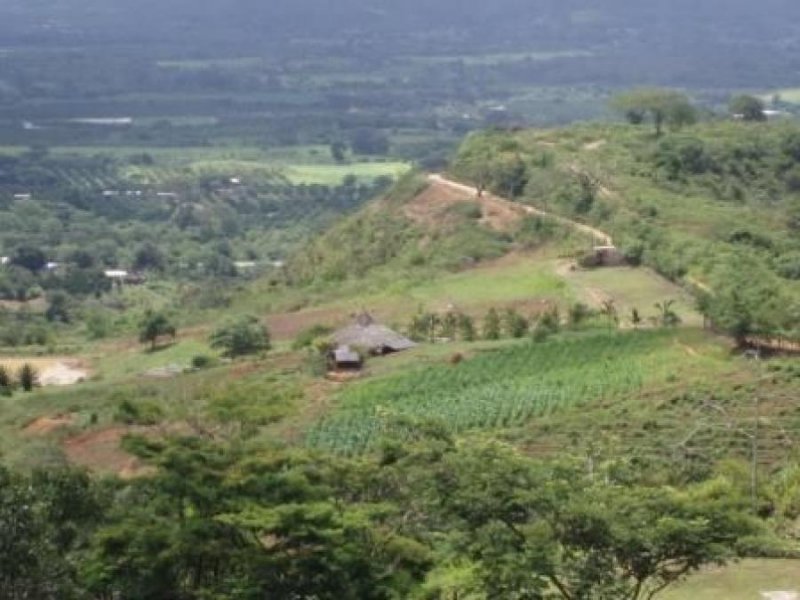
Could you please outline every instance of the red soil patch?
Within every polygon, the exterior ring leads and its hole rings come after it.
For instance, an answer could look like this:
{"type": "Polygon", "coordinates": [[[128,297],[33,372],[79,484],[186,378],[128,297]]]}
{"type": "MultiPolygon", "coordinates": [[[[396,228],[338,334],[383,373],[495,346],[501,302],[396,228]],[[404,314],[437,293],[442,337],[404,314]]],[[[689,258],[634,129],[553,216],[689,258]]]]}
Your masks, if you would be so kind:
{"type": "Polygon", "coordinates": [[[133,428],[122,426],[115,426],[106,429],[90,431],[65,441],[63,448],[68,460],[73,464],[87,468],[93,471],[104,473],[113,473],[123,478],[129,479],[145,475],[152,472],[152,467],[143,465],[139,459],[121,448],[120,443],[125,435],[136,432],[133,428]]]}
{"type": "Polygon", "coordinates": [[[25,434],[35,436],[44,436],[64,428],[68,427],[74,423],[75,419],[74,415],[66,414],[68,415],[59,415],[52,417],[42,416],[29,423],[23,430],[25,434]]]}
{"type": "Polygon", "coordinates": [[[326,374],[326,380],[336,383],[346,383],[360,379],[363,375],[363,373],[358,371],[354,372],[335,371],[331,371],[326,374]]]}
{"type": "Polygon", "coordinates": [[[404,212],[409,219],[420,225],[440,227],[447,217],[447,213],[453,206],[463,203],[479,203],[482,210],[481,224],[498,231],[509,231],[521,220],[525,213],[524,209],[487,193],[480,198],[466,190],[447,185],[433,180],[429,187],[404,207],[404,212]]]}
{"type": "Polygon", "coordinates": [[[315,325],[322,325],[333,326],[342,324],[349,317],[344,309],[321,308],[268,315],[265,320],[272,336],[276,339],[280,340],[293,339],[301,332],[315,325]]]}

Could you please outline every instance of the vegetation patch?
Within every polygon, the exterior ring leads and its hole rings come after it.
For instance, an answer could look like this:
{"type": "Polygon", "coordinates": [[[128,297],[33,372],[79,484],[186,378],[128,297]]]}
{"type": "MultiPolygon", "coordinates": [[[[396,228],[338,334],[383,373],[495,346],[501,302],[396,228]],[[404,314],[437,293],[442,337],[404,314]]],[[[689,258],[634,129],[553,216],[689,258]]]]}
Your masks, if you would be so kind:
{"type": "Polygon", "coordinates": [[[543,343],[525,342],[453,365],[441,365],[354,385],[340,395],[335,412],[312,429],[308,435],[308,445],[346,454],[357,454],[369,448],[385,434],[387,420],[401,415],[416,420],[438,422],[454,433],[476,428],[497,429],[518,425],[532,419],[597,401],[611,400],[624,394],[636,395],[648,377],[647,363],[653,365],[667,333],[608,333],[571,337],[543,343]]]}

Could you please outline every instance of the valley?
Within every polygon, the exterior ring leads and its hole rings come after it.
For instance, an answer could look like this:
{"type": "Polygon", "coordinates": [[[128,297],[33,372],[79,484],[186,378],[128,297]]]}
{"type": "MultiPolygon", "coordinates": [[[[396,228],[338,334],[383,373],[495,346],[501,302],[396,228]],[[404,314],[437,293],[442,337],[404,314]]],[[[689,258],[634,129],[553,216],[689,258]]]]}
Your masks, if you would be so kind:
{"type": "Polygon", "coordinates": [[[644,3],[629,0],[516,2],[309,0],[288,2],[75,0],[71,2],[9,0],[0,11],[0,581],[0,600],[792,600],[800,594],[800,113],[796,72],[800,10],[789,0],[644,3]]]}

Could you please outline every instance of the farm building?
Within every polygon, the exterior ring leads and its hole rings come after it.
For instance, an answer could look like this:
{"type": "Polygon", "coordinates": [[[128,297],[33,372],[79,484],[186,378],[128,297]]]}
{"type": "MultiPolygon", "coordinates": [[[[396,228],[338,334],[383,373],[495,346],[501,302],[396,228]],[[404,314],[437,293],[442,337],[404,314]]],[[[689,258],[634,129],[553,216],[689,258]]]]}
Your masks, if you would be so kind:
{"type": "Polygon", "coordinates": [[[363,366],[363,360],[360,354],[349,346],[344,345],[336,348],[331,352],[330,359],[333,367],[338,371],[359,371],[363,366]]]}
{"type": "Polygon", "coordinates": [[[608,245],[606,246],[597,246],[593,248],[591,252],[580,259],[581,266],[588,267],[605,267],[622,266],[627,263],[626,259],[623,253],[615,246],[608,245]]]}
{"type": "Polygon", "coordinates": [[[385,326],[375,322],[371,315],[362,312],[355,318],[355,322],[351,325],[335,332],[332,337],[332,341],[336,347],[346,347],[360,349],[373,355],[384,355],[399,352],[410,349],[416,346],[414,342],[385,326]]]}
{"type": "Polygon", "coordinates": [[[146,282],[145,278],[142,274],[129,272],[125,270],[115,269],[104,271],[104,276],[119,285],[125,284],[132,285],[140,285],[146,282]]]}

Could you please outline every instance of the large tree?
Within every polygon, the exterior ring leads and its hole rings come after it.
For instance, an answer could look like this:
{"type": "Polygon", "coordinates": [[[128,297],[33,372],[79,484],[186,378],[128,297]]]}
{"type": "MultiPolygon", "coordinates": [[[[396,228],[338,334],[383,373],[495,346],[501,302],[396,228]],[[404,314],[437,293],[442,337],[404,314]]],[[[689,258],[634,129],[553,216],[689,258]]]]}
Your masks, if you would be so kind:
{"type": "Polygon", "coordinates": [[[640,88],[616,95],[611,102],[611,107],[625,115],[630,123],[639,124],[649,117],[654,125],[656,136],[661,136],[665,123],[677,128],[691,124],[696,120],[696,112],[687,96],[677,91],[657,88],[640,88]]]}
{"type": "Polygon", "coordinates": [[[756,97],[748,95],[737,95],[730,100],[729,107],[730,113],[735,117],[741,118],[746,121],[766,121],[767,117],[765,111],[766,107],[763,101],[756,97]]]}
{"type": "Polygon", "coordinates": [[[227,322],[212,333],[210,340],[211,346],[222,351],[225,356],[232,358],[269,350],[271,346],[269,330],[255,317],[251,316],[243,316],[243,317],[227,322]]]}
{"type": "Polygon", "coordinates": [[[175,338],[177,334],[176,328],[165,314],[153,311],[148,311],[140,324],[139,337],[140,342],[149,344],[152,351],[156,348],[159,340],[163,337],[175,338]]]}
{"type": "Polygon", "coordinates": [[[492,445],[451,454],[442,464],[438,476],[438,497],[455,530],[454,541],[475,565],[486,595],[493,598],[532,598],[557,597],[566,600],[650,600],[671,585],[707,564],[720,563],[730,558],[737,540],[758,530],[755,521],[746,515],[747,502],[723,480],[679,490],[610,470],[595,479],[583,469],[568,465],[541,465],[504,446],[492,445]]]}

